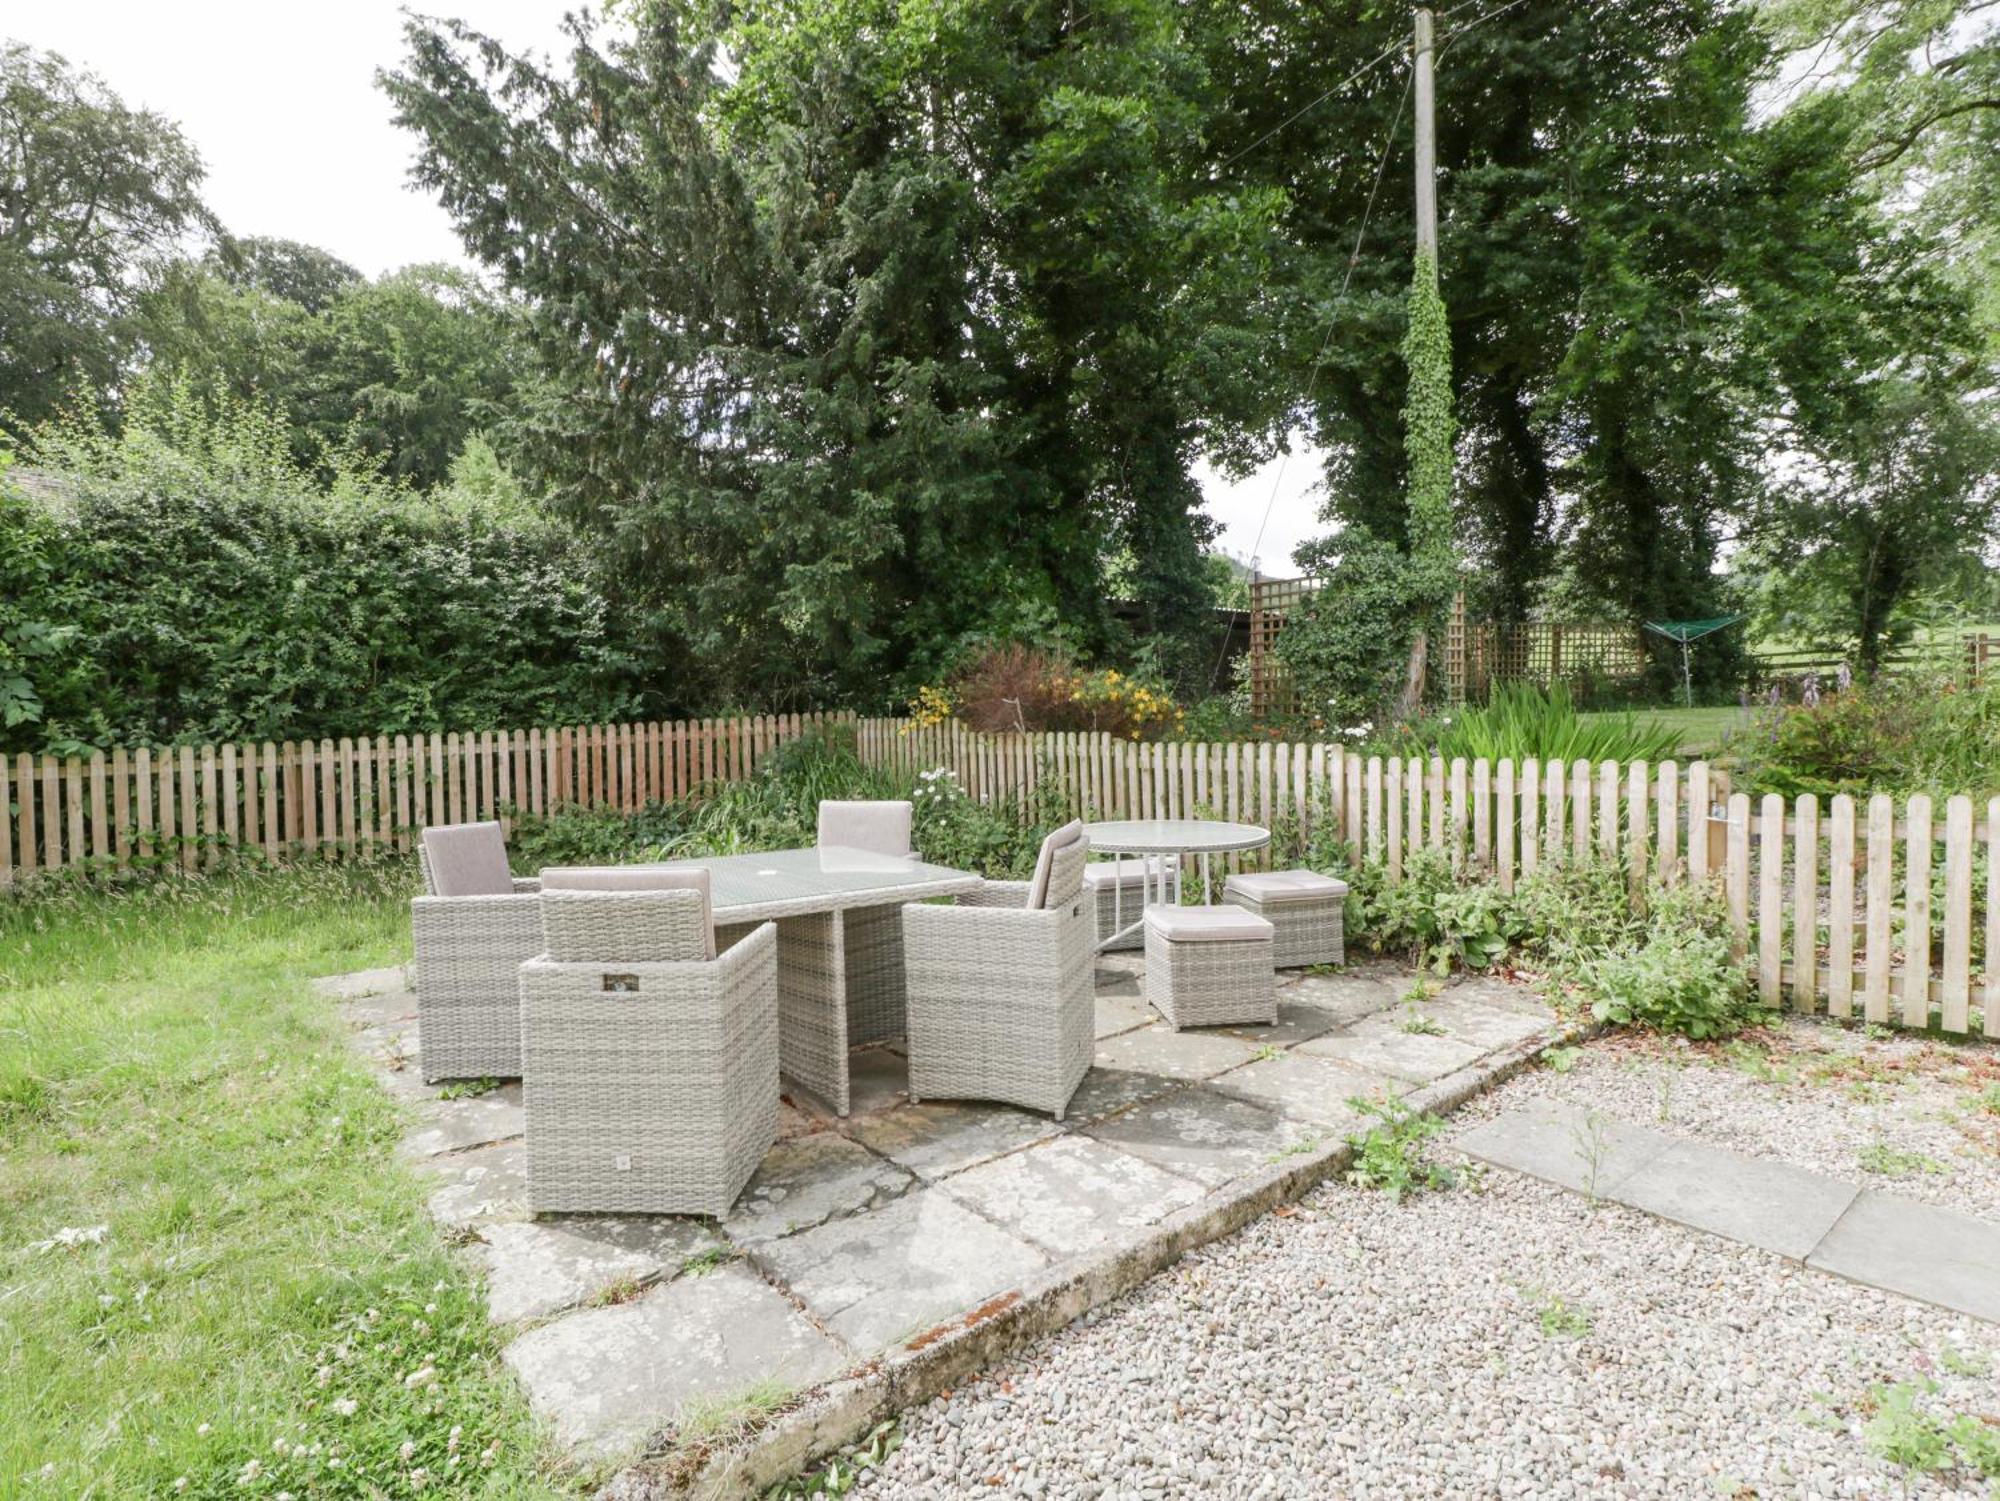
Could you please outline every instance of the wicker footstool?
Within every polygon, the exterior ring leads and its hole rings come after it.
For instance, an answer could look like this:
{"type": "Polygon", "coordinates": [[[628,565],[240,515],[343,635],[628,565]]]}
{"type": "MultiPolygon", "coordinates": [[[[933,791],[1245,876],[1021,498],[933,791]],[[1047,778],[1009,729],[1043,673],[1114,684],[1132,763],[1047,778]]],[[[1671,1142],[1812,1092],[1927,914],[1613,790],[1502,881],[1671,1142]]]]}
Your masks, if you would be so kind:
{"type": "Polygon", "coordinates": [[[1174,907],[1154,905],[1145,910],[1145,1000],[1177,1031],[1186,1027],[1246,1023],[1276,1024],[1277,1011],[1272,922],[1234,906],[1174,907]]]}
{"type": "Polygon", "coordinates": [[[1306,869],[1274,872],[1236,874],[1227,879],[1224,896],[1227,901],[1269,920],[1275,929],[1274,956],[1278,969],[1344,963],[1344,905],[1348,890],[1347,883],[1306,869]]]}
{"type": "Polygon", "coordinates": [[[1102,951],[1140,950],[1144,947],[1143,931],[1138,925],[1147,901],[1148,868],[1156,856],[1133,860],[1096,862],[1086,865],[1084,873],[1085,888],[1095,911],[1095,936],[1102,951]],[[1120,927],[1132,930],[1114,942],[1107,942],[1120,927]]]}

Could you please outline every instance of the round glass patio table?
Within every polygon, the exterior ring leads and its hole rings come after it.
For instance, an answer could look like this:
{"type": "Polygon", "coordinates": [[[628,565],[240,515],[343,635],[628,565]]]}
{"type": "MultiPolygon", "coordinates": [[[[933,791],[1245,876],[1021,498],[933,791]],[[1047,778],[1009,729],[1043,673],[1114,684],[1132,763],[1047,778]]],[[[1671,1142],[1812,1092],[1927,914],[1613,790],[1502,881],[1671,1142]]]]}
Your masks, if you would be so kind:
{"type": "Polygon", "coordinates": [[[1155,904],[1179,905],[1181,892],[1181,872],[1184,859],[1191,854],[1200,858],[1204,905],[1211,899],[1210,864],[1211,856],[1261,849],[1270,843],[1270,830],[1253,824],[1197,819],[1141,819],[1087,823],[1083,831],[1091,849],[1114,855],[1113,930],[1096,945],[1100,951],[1132,935],[1143,923],[1145,906],[1155,904]],[[1140,856],[1142,899],[1132,923],[1123,922],[1123,856],[1140,856]],[[1169,859],[1147,858],[1155,856],[1173,856],[1169,859]]]}

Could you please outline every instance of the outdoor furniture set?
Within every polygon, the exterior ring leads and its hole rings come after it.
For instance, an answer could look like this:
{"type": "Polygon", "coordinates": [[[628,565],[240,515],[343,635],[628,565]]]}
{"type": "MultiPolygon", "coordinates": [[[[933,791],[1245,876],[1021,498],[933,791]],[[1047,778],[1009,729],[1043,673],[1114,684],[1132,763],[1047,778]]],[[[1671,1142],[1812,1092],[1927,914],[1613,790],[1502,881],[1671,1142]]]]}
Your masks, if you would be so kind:
{"type": "Polygon", "coordinates": [[[413,901],[414,966],[425,1078],[522,1078],[530,1200],[537,1211],[725,1214],[777,1138],[781,1074],[846,1115],[852,1046],[903,1038],[911,1098],[986,1099],[1063,1116],[1094,1051],[1093,951],[1144,944],[1147,999],[1173,1027],[1276,1021],[1274,964],[1340,962],[1342,884],[1304,871],[1229,877],[1225,906],[1179,906],[1181,859],[1269,841],[1263,829],[1187,821],[1150,825],[1066,825],[1044,840],[1031,881],[999,882],[923,862],[912,852],[910,803],[822,803],[816,847],[651,865],[544,870],[538,880],[512,877],[497,822],[427,828],[419,848],[426,893],[413,901]],[[1141,854],[1136,870],[1087,860],[1093,848],[1141,854]]]}

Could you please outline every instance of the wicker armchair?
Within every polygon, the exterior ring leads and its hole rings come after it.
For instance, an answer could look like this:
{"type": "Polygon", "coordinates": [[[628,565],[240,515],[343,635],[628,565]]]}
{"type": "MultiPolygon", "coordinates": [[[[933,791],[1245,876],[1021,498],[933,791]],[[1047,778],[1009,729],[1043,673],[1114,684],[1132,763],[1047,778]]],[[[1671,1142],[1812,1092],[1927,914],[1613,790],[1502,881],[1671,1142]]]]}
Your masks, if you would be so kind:
{"type": "Polygon", "coordinates": [[[1094,1049],[1094,997],[1090,972],[1096,920],[1082,889],[1087,850],[1079,824],[1070,824],[1044,842],[1033,882],[990,882],[955,906],[908,905],[902,915],[908,979],[909,1097],[964,1098],[997,1101],[1052,1113],[1059,1122],[1091,1062],[1094,1049]]]}
{"type": "Polygon", "coordinates": [[[420,1059],[425,1081],[521,1075],[518,966],[543,950],[538,881],[509,875],[503,834],[497,822],[426,828],[418,852],[426,893],[412,901],[413,977],[418,999],[420,1059]]]}
{"type": "Polygon", "coordinates": [[[657,889],[587,889],[586,872],[571,872],[541,899],[549,952],[519,967],[529,1201],[535,1211],[725,1215],[777,1137],[779,1069],[776,927],[763,923],[715,958],[704,872],[660,872],[687,884],[657,889]]]}
{"type": "Polygon", "coordinates": [[[856,849],[891,856],[903,856],[912,853],[913,803],[900,800],[857,801],[823,800],[817,806],[817,845],[856,849]]]}

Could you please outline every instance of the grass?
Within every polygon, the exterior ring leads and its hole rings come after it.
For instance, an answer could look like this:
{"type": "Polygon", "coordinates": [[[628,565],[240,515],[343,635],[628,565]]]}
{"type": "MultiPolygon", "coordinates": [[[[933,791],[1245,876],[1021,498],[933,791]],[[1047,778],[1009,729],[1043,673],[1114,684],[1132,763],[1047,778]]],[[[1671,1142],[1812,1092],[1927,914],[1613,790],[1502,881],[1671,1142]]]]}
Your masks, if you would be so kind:
{"type": "MultiPolygon", "coordinates": [[[[1720,753],[1728,736],[1748,721],[1750,713],[1738,707],[1723,707],[1642,709],[1630,712],[1642,730],[1671,730],[1679,736],[1677,754],[1684,758],[1708,758],[1720,753]]],[[[1587,721],[1607,720],[1621,718],[1626,711],[1591,711],[1578,716],[1587,721]]]]}
{"type": "Polygon", "coordinates": [[[548,1497],[560,1494],[517,1390],[504,1375],[479,1291],[423,1212],[424,1186],[393,1157],[403,1117],[349,1050],[331,1006],[308,989],[307,978],[405,958],[410,872],[391,866],[313,867],[293,872],[170,882],[119,896],[57,886],[34,901],[0,902],[0,1392],[0,1495],[269,1497],[548,1497]],[[102,1226],[101,1240],[36,1249],[41,1243],[102,1226]]]}

